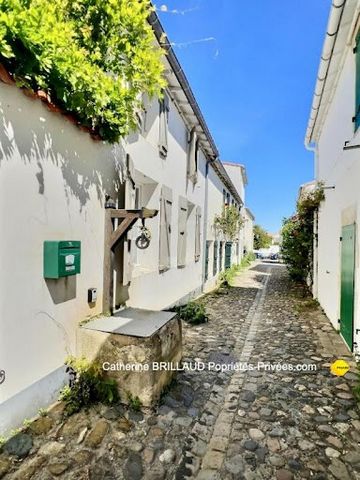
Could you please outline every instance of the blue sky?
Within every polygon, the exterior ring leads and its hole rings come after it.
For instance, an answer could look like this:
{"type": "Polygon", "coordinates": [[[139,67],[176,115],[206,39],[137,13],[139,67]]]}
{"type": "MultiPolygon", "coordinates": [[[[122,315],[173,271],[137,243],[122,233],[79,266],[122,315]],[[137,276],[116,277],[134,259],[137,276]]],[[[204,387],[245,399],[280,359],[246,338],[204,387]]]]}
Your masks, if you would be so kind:
{"type": "Polygon", "coordinates": [[[159,12],[160,18],[187,76],[220,152],[223,160],[243,163],[246,167],[249,181],[246,203],[256,216],[256,221],[273,233],[280,228],[282,219],[293,212],[299,185],[313,178],[313,154],[305,150],[303,143],[330,6],[332,0],[169,0],[155,3],[158,10],[164,4],[169,12],[159,12]]]}

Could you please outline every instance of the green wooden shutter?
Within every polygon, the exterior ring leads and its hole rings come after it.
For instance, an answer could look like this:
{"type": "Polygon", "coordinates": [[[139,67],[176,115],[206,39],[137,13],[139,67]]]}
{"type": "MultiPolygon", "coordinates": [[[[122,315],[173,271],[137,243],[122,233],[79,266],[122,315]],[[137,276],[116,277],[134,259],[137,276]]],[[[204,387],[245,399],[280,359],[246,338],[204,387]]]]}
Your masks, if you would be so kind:
{"type": "Polygon", "coordinates": [[[219,252],[219,271],[221,272],[223,269],[223,250],[224,242],[221,241],[220,243],[219,252]]]}
{"type": "Polygon", "coordinates": [[[351,350],[353,350],[353,337],[354,315],[354,296],[355,260],[355,224],[351,225],[345,226],[342,229],[341,262],[341,292],[340,315],[340,331],[342,336],[351,350]]]}
{"type": "Polygon", "coordinates": [[[226,242],[225,247],[225,268],[230,268],[231,266],[231,262],[232,246],[232,242],[226,242]]]}
{"type": "Polygon", "coordinates": [[[209,273],[209,257],[210,241],[206,241],[205,252],[205,273],[204,278],[205,276],[205,281],[209,280],[208,279],[209,273]]]}
{"type": "Polygon", "coordinates": [[[355,52],[356,58],[356,81],[355,102],[355,131],[360,125],[360,35],[358,35],[356,42],[355,52]]]}
{"type": "Polygon", "coordinates": [[[214,243],[213,260],[213,274],[214,276],[217,274],[217,270],[218,252],[218,243],[216,240],[214,243]]]}

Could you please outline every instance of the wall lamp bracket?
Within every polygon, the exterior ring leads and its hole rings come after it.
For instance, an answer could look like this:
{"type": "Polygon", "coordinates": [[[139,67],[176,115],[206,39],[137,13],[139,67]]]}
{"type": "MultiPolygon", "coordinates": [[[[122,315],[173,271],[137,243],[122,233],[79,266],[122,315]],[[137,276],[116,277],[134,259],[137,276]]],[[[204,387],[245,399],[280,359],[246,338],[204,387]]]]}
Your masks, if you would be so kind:
{"type": "Polygon", "coordinates": [[[343,148],[344,151],[354,149],[360,148],[360,144],[356,145],[349,145],[350,141],[346,141],[343,148]]]}

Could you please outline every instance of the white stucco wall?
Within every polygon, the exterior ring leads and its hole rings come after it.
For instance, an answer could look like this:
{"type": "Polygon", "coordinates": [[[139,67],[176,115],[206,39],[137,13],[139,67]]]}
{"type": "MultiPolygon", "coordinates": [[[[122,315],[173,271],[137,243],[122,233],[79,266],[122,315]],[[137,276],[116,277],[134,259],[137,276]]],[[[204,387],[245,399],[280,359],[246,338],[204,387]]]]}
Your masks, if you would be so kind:
{"type": "Polygon", "coordinates": [[[253,217],[248,213],[246,209],[243,210],[244,214],[243,235],[243,245],[247,252],[248,253],[253,251],[254,247],[254,236],[253,232],[254,222],[253,217]]]}
{"type": "MultiPolygon", "coordinates": [[[[221,215],[224,206],[223,195],[224,187],[227,193],[228,191],[226,187],[215,173],[214,169],[210,167],[208,173],[208,197],[207,212],[206,238],[209,243],[208,277],[204,287],[206,292],[216,287],[218,278],[220,271],[219,267],[217,274],[213,276],[214,241],[223,241],[225,246],[225,239],[221,233],[214,228],[214,220],[216,215],[221,215]]],[[[240,244],[239,251],[236,242],[233,242],[231,260],[233,264],[237,264],[241,259],[242,250],[240,244]]],[[[222,265],[224,270],[225,251],[224,250],[222,265]]],[[[230,194],[230,204],[233,198],[230,194]]],[[[219,264],[219,255],[218,257],[218,266],[219,264]]],[[[241,237],[240,232],[239,233],[239,237],[241,237]]]]}
{"type": "MultiPolygon", "coordinates": [[[[122,287],[116,277],[114,284],[116,302],[123,301],[129,306],[147,309],[163,309],[199,295],[203,291],[204,241],[214,239],[213,218],[222,211],[224,186],[211,166],[206,180],[206,157],[199,151],[197,183],[193,184],[187,178],[188,129],[174,103],[170,101],[167,158],[161,158],[158,149],[159,120],[157,99],[147,106],[146,132],[133,134],[123,142],[114,146],[94,141],[59,114],[52,113],[40,101],[27,98],[17,87],[0,84],[0,215],[1,219],[0,254],[0,368],[6,372],[6,380],[0,387],[0,434],[19,424],[55,399],[65,380],[63,363],[67,355],[79,355],[76,349],[76,333],[79,322],[102,313],[104,229],[104,206],[105,194],[120,202],[119,207],[134,208],[126,195],[126,205],[120,204],[123,198],[126,153],[130,154],[135,169],[134,178],[139,194],[137,208],[144,207],[159,209],[161,190],[164,185],[172,191],[171,252],[170,270],[159,274],[159,241],[160,215],[146,222],[153,236],[148,250],[138,250],[134,244],[140,225],[136,225],[128,236],[132,241],[131,255],[132,277],[129,286],[122,287]],[[66,279],[48,280],[43,279],[43,244],[45,240],[81,240],[81,274],[66,279]],[[177,266],[178,215],[180,197],[187,199],[188,205],[186,262],[182,269],[177,266]],[[201,206],[201,255],[195,262],[195,241],[196,209],[201,206]],[[87,290],[92,287],[98,288],[98,301],[91,308],[87,300],[87,290]],[[206,187],[208,194],[206,206],[206,187]]],[[[216,287],[216,277],[212,277],[212,255],[211,251],[207,289],[216,287]]],[[[234,243],[232,261],[236,264],[240,260],[234,243]]]]}
{"type": "MultiPolygon", "coordinates": [[[[354,133],[354,125],[352,121],[355,107],[355,57],[351,48],[347,47],[345,62],[319,138],[316,156],[316,179],[324,182],[327,187],[335,186],[335,189],[325,189],[326,200],[322,204],[319,214],[318,231],[318,239],[319,245],[316,257],[318,264],[317,281],[314,287],[314,291],[335,328],[339,328],[338,320],[340,315],[340,262],[341,244],[340,239],[342,226],[353,223],[359,224],[359,207],[360,197],[359,180],[360,176],[359,149],[343,151],[346,140],[357,146],[360,142],[360,132],[354,133]]],[[[359,289],[360,281],[359,258],[360,252],[359,248],[360,234],[357,228],[356,256],[354,332],[360,328],[359,289]]],[[[360,337],[355,335],[354,340],[360,343],[360,337]]]]}
{"type": "MultiPolygon", "coordinates": [[[[143,251],[134,251],[134,265],[133,278],[129,291],[129,298],[128,305],[149,309],[162,309],[199,294],[202,288],[202,265],[203,245],[202,246],[200,259],[195,263],[195,223],[196,207],[201,206],[203,220],[205,205],[205,177],[206,159],[201,150],[199,153],[197,182],[194,184],[187,179],[188,131],[174,103],[170,100],[170,105],[168,129],[168,156],[164,159],[160,157],[158,151],[158,135],[159,129],[158,102],[154,100],[147,110],[147,126],[145,135],[135,134],[129,138],[126,148],[134,162],[138,181],[138,185],[146,185],[149,192],[142,195],[142,206],[159,209],[162,184],[171,189],[173,201],[172,207],[171,246],[171,268],[166,272],[159,274],[159,227],[160,215],[146,223],[152,231],[152,239],[150,247],[143,251]],[[189,212],[186,235],[186,266],[181,268],[177,268],[178,213],[180,196],[187,198],[189,205],[189,212]]],[[[203,228],[201,228],[201,244],[203,244],[203,228]]],[[[137,227],[135,227],[132,237],[136,237],[137,227]]]]}
{"type": "Polygon", "coordinates": [[[224,162],[224,167],[229,176],[233,183],[243,202],[244,204],[245,202],[245,187],[242,173],[242,169],[243,167],[239,164],[232,163],[228,162],[224,162]]]}
{"type": "Polygon", "coordinates": [[[103,203],[105,192],[112,193],[119,175],[115,167],[120,158],[110,146],[94,141],[60,116],[49,112],[40,101],[27,98],[17,88],[0,84],[1,147],[0,168],[0,213],[1,223],[0,250],[0,366],[6,373],[6,380],[0,387],[0,431],[35,412],[54,398],[64,378],[62,366],[66,355],[75,354],[75,332],[78,322],[101,312],[101,300],[92,309],[87,302],[87,288],[98,287],[98,298],[102,298],[102,282],[104,218],[103,203]],[[81,274],[56,281],[43,279],[43,240],[80,240],[82,244],[81,274]],[[17,394],[23,395],[23,401],[18,401],[13,397],[17,394]]]}
{"type": "MultiPolygon", "coordinates": [[[[167,159],[160,158],[158,151],[158,101],[154,101],[148,109],[146,134],[132,134],[122,145],[112,146],[93,140],[59,115],[51,112],[39,101],[27,98],[15,87],[0,84],[1,145],[0,170],[0,206],[1,214],[0,259],[2,267],[0,277],[0,368],[6,371],[6,380],[0,387],[0,433],[19,424],[55,399],[65,379],[63,364],[67,355],[76,354],[76,331],[79,322],[102,312],[104,228],[104,196],[109,193],[114,199],[122,197],[125,153],[130,154],[135,166],[135,181],[140,190],[138,206],[159,209],[160,194],[163,184],[172,190],[173,205],[172,210],[171,263],[169,271],[159,274],[159,216],[146,222],[152,233],[151,247],[141,252],[133,245],[131,255],[133,267],[131,284],[124,289],[126,305],[149,309],[162,309],[201,294],[203,284],[203,269],[205,205],[206,159],[201,151],[198,160],[198,182],[194,185],[187,180],[187,129],[175,105],[170,101],[168,148],[167,159]],[[80,240],[82,250],[81,273],[75,277],[57,280],[43,280],[43,240],[80,240]],[[187,242],[186,265],[181,269],[177,265],[178,208],[180,195],[188,200],[187,242]],[[201,206],[201,256],[195,263],[195,215],[197,206],[201,206]],[[87,291],[91,287],[98,288],[98,301],[92,309],[87,302],[87,291]]],[[[216,213],[221,213],[223,202],[222,183],[210,167],[208,181],[210,210],[207,234],[211,239],[215,236],[210,224],[216,213]]],[[[130,235],[134,242],[139,229],[136,225],[130,235]]]]}

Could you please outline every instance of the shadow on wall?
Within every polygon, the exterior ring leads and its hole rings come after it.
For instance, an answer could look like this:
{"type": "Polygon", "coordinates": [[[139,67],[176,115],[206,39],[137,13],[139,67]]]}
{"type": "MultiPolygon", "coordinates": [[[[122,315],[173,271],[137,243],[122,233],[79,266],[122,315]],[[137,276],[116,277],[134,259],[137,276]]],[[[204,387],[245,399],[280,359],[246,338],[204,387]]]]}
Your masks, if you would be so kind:
{"type": "Polygon", "coordinates": [[[0,168],[3,161],[10,161],[19,156],[25,164],[37,164],[38,170],[36,177],[39,185],[38,192],[41,196],[49,193],[44,170],[47,162],[51,162],[61,170],[64,183],[65,194],[68,202],[72,196],[78,199],[81,210],[90,198],[91,187],[95,187],[99,199],[103,204],[105,193],[111,194],[119,189],[124,176],[124,167],[125,151],[121,144],[111,145],[101,142],[96,142],[86,133],[81,131],[67,120],[61,114],[50,112],[39,100],[26,98],[17,87],[0,85],[0,168]]]}
{"type": "Polygon", "coordinates": [[[63,303],[76,298],[76,275],[72,276],[56,279],[45,279],[46,284],[54,304],[58,304],[63,303]]]}

